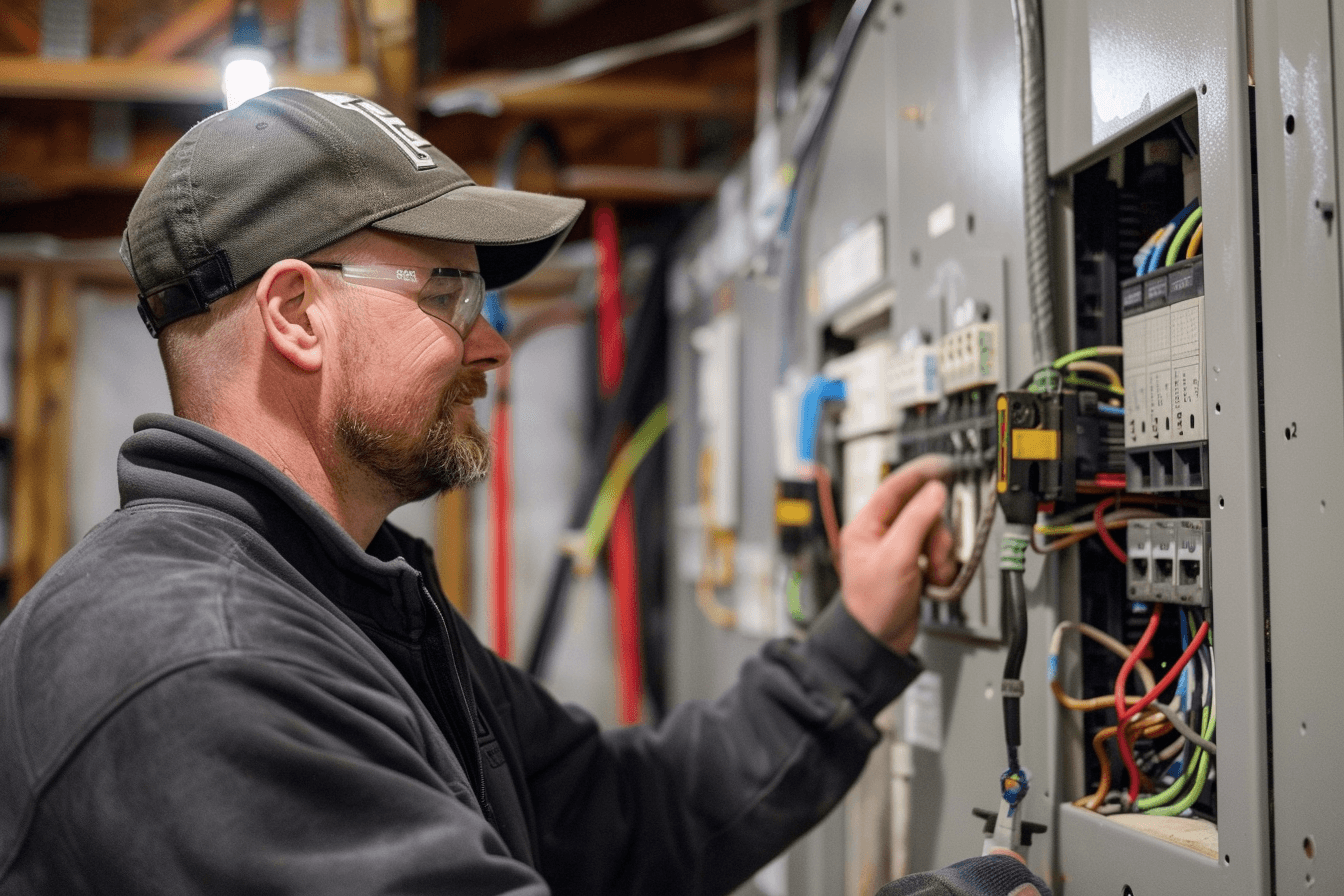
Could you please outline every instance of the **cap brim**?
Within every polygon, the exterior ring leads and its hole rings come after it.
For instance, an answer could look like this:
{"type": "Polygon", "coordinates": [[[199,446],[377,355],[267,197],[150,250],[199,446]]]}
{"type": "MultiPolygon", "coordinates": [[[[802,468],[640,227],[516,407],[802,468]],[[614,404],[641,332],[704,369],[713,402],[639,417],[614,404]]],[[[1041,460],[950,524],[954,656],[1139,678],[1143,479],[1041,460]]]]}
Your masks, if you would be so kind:
{"type": "Polygon", "coordinates": [[[454,189],[420,205],[372,223],[370,227],[393,233],[474,244],[485,285],[491,289],[502,288],[520,280],[533,271],[555,251],[573,226],[584,206],[582,199],[484,187],[472,184],[454,189]]]}

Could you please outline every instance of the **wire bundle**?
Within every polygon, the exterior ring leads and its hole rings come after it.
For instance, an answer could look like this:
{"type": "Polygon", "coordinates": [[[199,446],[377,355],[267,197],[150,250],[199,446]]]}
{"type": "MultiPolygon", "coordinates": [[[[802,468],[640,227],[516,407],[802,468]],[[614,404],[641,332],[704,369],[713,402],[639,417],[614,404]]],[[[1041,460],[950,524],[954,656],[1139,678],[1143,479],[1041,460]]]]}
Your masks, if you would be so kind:
{"type": "Polygon", "coordinates": [[[1216,724],[1212,664],[1212,642],[1207,619],[1200,623],[1192,639],[1189,632],[1195,628],[1194,612],[1180,618],[1186,648],[1158,682],[1140,657],[1152,640],[1162,616],[1161,604],[1156,605],[1141,640],[1131,649],[1109,635],[1085,623],[1063,622],[1054,631],[1048,661],[1048,678],[1055,697],[1066,709],[1084,711],[1117,708],[1117,724],[1099,730],[1092,740],[1101,771],[1097,791],[1074,802],[1095,811],[1117,811],[1127,809],[1159,815],[1178,815],[1195,805],[1205,787],[1216,746],[1212,740],[1216,724]],[[1112,694],[1083,700],[1069,695],[1058,680],[1058,665],[1064,632],[1075,629],[1125,660],[1112,694]],[[1159,779],[1174,779],[1162,792],[1140,797],[1141,788],[1152,783],[1132,751],[1137,742],[1162,737],[1173,731],[1180,735],[1145,764],[1150,768],[1162,762],[1171,763],[1159,779]],[[1114,738],[1130,779],[1127,790],[1118,795],[1119,803],[1106,804],[1111,793],[1112,765],[1105,742],[1114,738]],[[1138,675],[1142,695],[1125,694],[1125,685],[1131,675],[1138,675]],[[1164,705],[1157,698],[1175,683],[1175,699],[1164,705]]]}
{"type": "Polygon", "coordinates": [[[1142,276],[1156,270],[1160,267],[1173,265],[1182,258],[1192,258],[1201,252],[1203,230],[1202,217],[1202,207],[1197,196],[1164,226],[1153,233],[1134,256],[1134,263],[1137,275],[1142,276]]]}

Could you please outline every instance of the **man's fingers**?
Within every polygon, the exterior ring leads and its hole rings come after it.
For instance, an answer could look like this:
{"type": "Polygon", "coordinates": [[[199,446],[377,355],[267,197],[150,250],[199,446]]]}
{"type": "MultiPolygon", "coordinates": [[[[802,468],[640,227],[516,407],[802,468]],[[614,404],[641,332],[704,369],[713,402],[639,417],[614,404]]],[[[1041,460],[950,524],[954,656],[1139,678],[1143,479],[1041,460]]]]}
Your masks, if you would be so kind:
{"type": "Polygon", "coordinates": [[[900,568],[909,568],[914,566],[934,527],[940,523],[947,494],[946,486],[937,479],[925,480],[921,488],[905,503],[895,521],[884,535],[879,549],[889,553],[900,568]]]}
{"type": "Polygon", "coordinates": [[[940,516],[929,534],[924,547],[925,554],[928,558],[927,578],[936,585],[946,586],[956,577],[957,565],[953,555],[954,539],[940,516]]]}
{"type": "Polygon", "coordinates": [[[951,468],[951,459],[944,455],[931,454],[922,456],[903,465],[883,481],[862,508],[855,514],[850,523],[857,530],[880,536],[885,531],[908,501],[927,482],[947,475],[951,468]]]}

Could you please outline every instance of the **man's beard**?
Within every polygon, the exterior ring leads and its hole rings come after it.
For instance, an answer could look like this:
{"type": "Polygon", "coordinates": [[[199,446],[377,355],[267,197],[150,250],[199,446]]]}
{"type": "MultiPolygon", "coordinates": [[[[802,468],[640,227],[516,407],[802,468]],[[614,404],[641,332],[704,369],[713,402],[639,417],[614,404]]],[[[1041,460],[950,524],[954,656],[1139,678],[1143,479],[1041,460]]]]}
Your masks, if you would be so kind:
{"type": "Polygon", "coordinates": [[[441,393],[435,413],[417,428],[412,422],[419,416],[415,408],[404,403],[401,407],[378,406],[377,400],[362,402],[359,409],[350,401],[338,413],[335,430],[336,445],[355,462],[386,481],[400,499],[408,503],[442,492],[473,485],[485,479],[490,469],[491,449],[489,437],[474,419],[468,418],[459,426],[454,423],[453,414],[457,401],[485,397],[487,390],[485,376],[481,371],[464,370],[456,376],[441,393]]]}

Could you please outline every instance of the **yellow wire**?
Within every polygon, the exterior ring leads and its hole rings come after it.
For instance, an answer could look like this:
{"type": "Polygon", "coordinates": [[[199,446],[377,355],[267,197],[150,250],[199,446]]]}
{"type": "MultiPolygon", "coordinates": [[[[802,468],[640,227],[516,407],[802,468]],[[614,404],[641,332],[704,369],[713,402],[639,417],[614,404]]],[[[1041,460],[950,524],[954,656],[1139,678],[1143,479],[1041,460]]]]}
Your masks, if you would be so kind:
{"type": "Polygon", "coordinates": [[[1203,228],[1203,220],[1197,226],[1189,242],[1185,257],[1188,259],[1194,258],[1199,252],[1202,244],[1203,228]]]}
{"type": "Polygon", "coordinates": [[[1070,371],[1090,372],[1098,374],[1106,378],[1119,393],[1123,395],[1123,388],[1121,379],[1118,373],[1110,366],[1101,362],[1092,360],[1077,360],[1068,364],[1066,369],[1070,371]]]}

